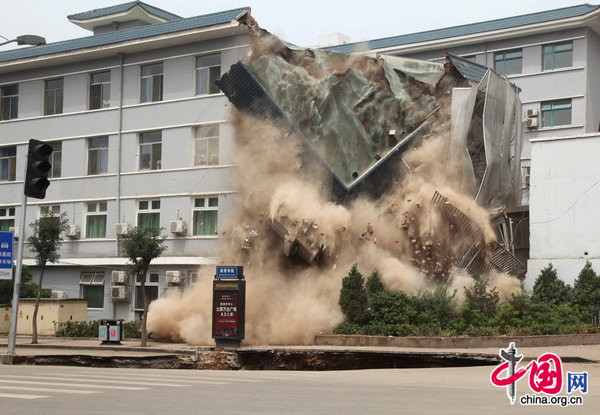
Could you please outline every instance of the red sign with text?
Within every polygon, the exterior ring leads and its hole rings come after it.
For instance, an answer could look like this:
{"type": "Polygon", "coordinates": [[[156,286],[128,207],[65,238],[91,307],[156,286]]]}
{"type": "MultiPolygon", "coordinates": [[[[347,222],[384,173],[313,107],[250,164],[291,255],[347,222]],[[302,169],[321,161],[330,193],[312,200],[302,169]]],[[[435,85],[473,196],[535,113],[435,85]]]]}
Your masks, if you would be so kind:
{"type": "Polygon", "coordinates": [[[237,291],[214,291],[214,302],[215,306],[214,313],[214,336],[231,337],[238,337],[238,315],[239,297],[237,291]]]}

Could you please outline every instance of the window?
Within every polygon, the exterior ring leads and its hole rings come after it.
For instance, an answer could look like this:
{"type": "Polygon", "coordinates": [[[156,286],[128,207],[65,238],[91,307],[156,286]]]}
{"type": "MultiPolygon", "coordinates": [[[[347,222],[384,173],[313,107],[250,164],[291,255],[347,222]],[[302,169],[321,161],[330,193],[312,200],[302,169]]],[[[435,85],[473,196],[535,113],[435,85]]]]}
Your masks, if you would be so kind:
{"type": "Polygon", "coordinates": [[[212,125],[196,127],[195,132],[195,165],[219,165],[219,126],[217,123],[216,125],[212,125]]]}
{"type": "Polygon", "coordinates": [[[42,205],[44,206],[40,206],[40,216],[46,216],[51,215],[56,216],[60,216],[60,205],[42,205]]]}
{"type": "Polygon", "coordinates": [[[531,167],[529,166],[524,166],[522,167],[523,173],[523,187],[525,188],[529,188],[530,186],[530,179],[531,167]]]}
{"type": "Polygon", "coordinates": [[[522,72],[522,49],[517,50],[498,52],[494,54],[494,68],[497,73],[501,75],[506,75],[517,74],[522,72]]]}
{"type": "Polygon", "coordinates": [[[158,132],[141,133],[140,138],[140,145],[139,170],[153,170],[161,168],[162,135],[160,131],[158,132]]]}
{"type": "Polygon", "coordinates": [[[53,151],[49,157],[49,161],[52,167],[48,174],[48,177],[51,178],[61,177],[61,171],[62,149],[62,142],[52,142],[48,144],[50,144],[53,149],[53,151]]]}
{"type": "Polygon", "coordinates": [[[193,212],[193,235],[214,235],[217,229],[218,217],[218,197],[203,197],[199,198],[195,198],[193,212]]]}
{"type": "Polygon", "coordinates": [[[220,78],[221,74],[221,58],[220,54],[211,54],[213,55],[208,55],[197,57],[196,68],[196,76],[197,80],[196,91],[197,95],[206,94],[211,94],[220,93],[219,89],[215,83],[216,80],[220,78]]]}
{"type": "Polygon", "coordinates": [[[88,175],[92,175],[104,173],[108,172],[108,137],[101,137],[97,138],[92,138],[88,139],[88,175]]]}
{"type": "Polygon", "coordinates": [[[18,85],[12,85],[8,86],[5,86],[0,89],[0,120],[8,120],[13,119],[18,117],[18,85]]]}
{"type": "Polygon", "coordinates": [[[16,147],[7,147],[3,148],[0,148],[0,181],[14,181],[16,174],[16,147]]]}
{"type": "Polygon", "coordinates": [[[59,79],[49,80],[45,81],[44,102],[44,115],[62,114],[63,110],[63,78],[59,79]]]}
{"type": "MultiPolygon", "coordinates": [[[[148,298],[148,304],[157,299],[159,286],[158,287],[159,277],[158,273],[148,273],[145,288],[146,294],[148,298]]],[[[141,279],[136,275],[135,298],[135,303],[134,308],[137,310],[143,310],[144,303],[142,291],[141,286],[141,279]]]]}
{"type": "Polygon", "coordinates": [[[163,63],[155,63],[157,64],[143,65],[141,69],[141,102],[153,102],[162,100],[163,78],[163,63]]]}
{"type": "Polygon", "coordinates": [[[138,203],[138,212],[137,225],[139,228],[150,227],[155,227],[160,228],[160,200],[139,200],[138,203]]]}
{"type": "Polygon", "coordinates": [[[9,228],[15,226],[15,207],[0,207],[0,231],[9,231],[9,228]]]}
{"type": "Polygon", "coordinates": [[[103,308],[104,304],[104,272],[84,272],[80,279],[80,292],[81,298],[88,300],[87,308],[103,308]]]}
{"type": "Polygon", "coordinates": [[[87,204],[86,217],[86,238],[106,238],[107,208],[107,202],[93,202],[87,204]]]}
{"type": "Polygon", "coordinates": [[[571,99],[564,99],[566,100],[547,101],[541,103],[542,123],[542,127],[554,127],[564,125],[570,125],[571,123],[572,104],[571,99]]]}
{"type": "Polygon", "coordinates": [[[543,70],[550,70],[572,66],[573,58],[573,45],[572,41],[548,45],[544,45],[542,49],[542,54],[543,70]]]}
{"type": "Polygon", "coordinates": [[[106,108],[110,106],[110,70],[105,72],[96,73],[90,75],[89,109],[95,109],[106,108]]]}

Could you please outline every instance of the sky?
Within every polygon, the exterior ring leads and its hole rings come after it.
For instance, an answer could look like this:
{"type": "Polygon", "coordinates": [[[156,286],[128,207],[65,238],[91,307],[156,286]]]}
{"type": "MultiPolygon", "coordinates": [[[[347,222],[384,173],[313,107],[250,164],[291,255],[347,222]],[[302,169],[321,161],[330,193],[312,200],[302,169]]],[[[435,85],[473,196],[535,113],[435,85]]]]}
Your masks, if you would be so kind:
{"type": "MultiPolygon", "coordinates": [[[[503,0],[494,2],[483,0],[422,0],[418,1],[396,0],[305,0],[301,1],[271,0],[220,0],[216,1],[186,0],[147,0],[146,3],[183,17],[189,17],[237,8],[251,6],[253,15],[261,27],[289,42],[305,47],[317,45],[318,35],[340,32],[348,36],[355,42],[454,26],[582,4],[585,0],[503,0]]],[[[45,37],[48,43],[87,36],[92,33],[68,21],[67,15],[128,2],[128,0],[0,0],[3,9],[0,15],[0,35],[11,40],[22,34],[35,34],[45,37]]],[[[0,48],[4,50],[15,48],[15,43],[0,48]]]]}

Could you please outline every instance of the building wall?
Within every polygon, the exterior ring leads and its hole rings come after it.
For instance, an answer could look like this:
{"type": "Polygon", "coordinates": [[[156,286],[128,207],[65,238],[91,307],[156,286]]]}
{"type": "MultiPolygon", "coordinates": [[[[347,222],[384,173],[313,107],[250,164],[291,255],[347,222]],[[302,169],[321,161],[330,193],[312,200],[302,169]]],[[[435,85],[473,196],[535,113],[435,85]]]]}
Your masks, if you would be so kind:
{"type": "Polygon", "coordinates": [[[597,267],[600,263],[600,223],[595,218],[597,207],[600,203],[600,195],[598,191],[600,180],[600,167],[597,161],[597,155],[600,150],[600,134],[588,135],[558,139],[537,140],[532,142],[532,156],[530,210],[530,258],[525,286],[531,288],[541,269],[552,263],[557,270],[559,277],[571,285],[588,259],[597,267]]]}
{"type": "MultiPolygon", "coordinates": [[[[221,74],[248,52],[248,37],[239,35],[134,53],[109,57],[64,65],[51,65],[41,68],[1,74],[0,85],[19,83],[19,118],[0,122],[0,147],[17,146],[16,182],[0,182],[0,207],[16,207],[15,223],[18,227],[28,139],[33,138],[49,142],[60,142],[62,146],[62,171],[60,177],[52,178],[44,200],[29,198],[24,229],[19,230],[23,239],[30,235],[29,224],[39,217],[41,206],[58,204],[70,223],[80,227],[80,238],[65,238],[60,252],[62,262],[87,265],[47,266],[43,287],[67,292],[68,298],[79,298],[81,294],[80,280],[82,273],[92,271],[104,274],[104,305],[102,309],[89,309],[88,319],[139,317],[133,308],[133,299],[128,303],[111,303],[111,271],[127,269],[119,258],[115,224],[124,222],[136,226],[139,200],[160,199],[160,222],[168,249],[161,259],[169,263],[150,271],[159,273],[159,296],[167,285],[164,273],[169,270],[181,271],[188,281],[191,274],[215,261],[218,254],[219,235],[192,236],[194,197],[218,196],[218,229],[222,228],[234,205],[235,158],[233,128],[226,121],[230,103],[223,94],[196,95],[196,55],[221,52],[221,74]],[[220,126],[219,149],[219,164],[215,166],[194,166],[195,127],[215,123],[220,126]],[[163,101],[141,104],[141,65],[163,62],[163,101]],[[139,170],[141,132],[162,131],[161,166],[159,170],[139,170]],[[110,70],[110,108],[88,110],[90,73],[110,70]],[[106,237],[97,239],[86,238],[86,209],[89,202],[107,202],[106,237]],[[88,139],[108,136],[108,172],[96,175],[88,175],[88,139]],[[60,77],[64,79],[63,114],[43,116],[44,80],[60,77]],[[179,218],[186,222],[189,231],[181,236],[169,232],[169,222],[179,218]],[[121,77],[123,86],[121,98],[121,77]]],[[[24,262],[31,266],[36,281],[38,272],[31,252],[25,249],[24,262]]]]}

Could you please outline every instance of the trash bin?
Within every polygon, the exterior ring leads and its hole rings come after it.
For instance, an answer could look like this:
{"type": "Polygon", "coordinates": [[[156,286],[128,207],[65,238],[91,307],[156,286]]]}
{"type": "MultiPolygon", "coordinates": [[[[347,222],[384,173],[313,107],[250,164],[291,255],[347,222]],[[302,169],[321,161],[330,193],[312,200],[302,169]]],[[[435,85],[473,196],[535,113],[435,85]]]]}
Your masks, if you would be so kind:
{"type": "Polygon", "coordinates": [[[99,340],[101,340],[101,344],[120,345],[122,340],[124,339],[124,319],[108,319],[104,320],[100,320],[99,327],[99,340]]]}

